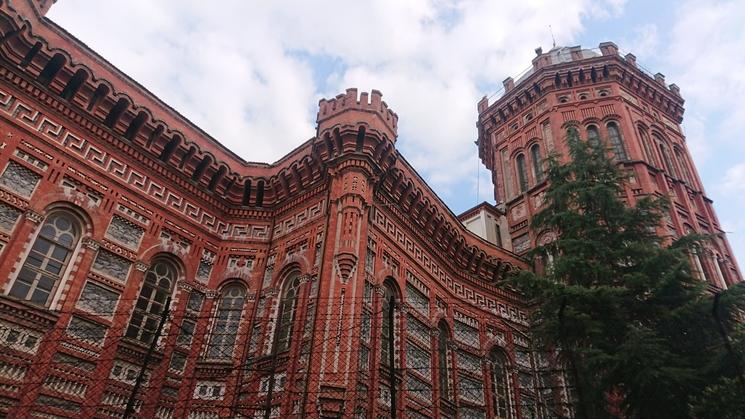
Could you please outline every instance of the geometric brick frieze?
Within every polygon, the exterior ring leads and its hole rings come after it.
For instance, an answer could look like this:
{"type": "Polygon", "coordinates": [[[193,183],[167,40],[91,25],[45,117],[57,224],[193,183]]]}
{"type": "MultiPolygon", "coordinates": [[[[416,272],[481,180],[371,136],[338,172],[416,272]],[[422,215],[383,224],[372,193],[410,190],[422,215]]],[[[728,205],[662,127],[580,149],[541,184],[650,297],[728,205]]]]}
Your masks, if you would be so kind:
{"type": "MultiPolygon", "coordinates": [[[[211,212],[186,198],[178,191],[173,190],[147,173],[116,157],[106,150],[100,148],[85,138],[72,133],[65,127],[33,107],[0,89],[0,111],[18,123],[35,131],[52,143],[77,156],[91,167],[101,172],[104,177],[112,177],[127,184],[136,191],[154,199],[166,207],[179,212],[209,231],[225,239],[266,239],[268,235],[268,226],[226,222],[219,219],[211,212]]],[[[29,196],[32,189],[31,184],[23,190],[22,196],[29,196]]]]}

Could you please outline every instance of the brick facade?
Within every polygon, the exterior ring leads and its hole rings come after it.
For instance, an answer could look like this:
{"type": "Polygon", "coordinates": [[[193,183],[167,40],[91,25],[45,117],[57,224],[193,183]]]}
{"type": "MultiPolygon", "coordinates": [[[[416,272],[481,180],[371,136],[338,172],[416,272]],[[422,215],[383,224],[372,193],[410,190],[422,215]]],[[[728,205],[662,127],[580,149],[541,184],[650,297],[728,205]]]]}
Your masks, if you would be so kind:
{"type": "MultiPolygon", "coordinates": [[[[380,92],[360,93],[355,89],[319,102],[316,134],[274,164],[244,161],[43,16],[53,2],[24,0],[0,5],[0,373],[0,414],[12,417],[122,417],[132,393],[136,417],[373,417],[488,417],[571,416],[570,392],[562,368],[549,355],[532,351],[527,326],[531,307],[520,296],[494,286],[510,271],[531,268],[523,258],[470,233],[396,150],[397,116],[382,100],[380,92]]],[[[537,126],[548,119],[555,147],[561,149],[560,133],[569,124],[618,122],[629,158],[623,164],[634,172],[641,191],[629,189],[628,200],[656,185],[662,194],[674,191],[681,202],[669,219],[669,228],[720,228],[693,168],[684,182],[641,158],[641,146],[632,140],[637,122],[685,149],[679,127],[683,101],[676,92],[633,73],[632,60],[610,53],[586,59],[598,69],[565,87],[565,71],[586,61],[553,64],[539,56],[536,71],[494,104],[479,103],[480,155],[494,176],[497,200],[504,202],[507,218],[499,220],[503,237],[519,254],[541,239],[524,226],[537,205],[543,183],[528,177],[525,193],[511,194],[503,186],[501,152],[505,143],[510,160],[533,144],[548,147],[537,126]],[[587,109],[577,97],[585,84],[589,94],[608,91],[587,109]],[[527,85],[536,90],[525,99],[517,99],[527,85]]],[[[723,262],[721,287],[740,278],[725,239],[712,249],[723,262]]],[[[706,254],[700,257],[710,276],[716,271],[706,254]]],[[[502,212],[489,206],[489,213],[498,218],[502,212]]]]}
{"type": "Polygon", "coordinates": [[[316,135],[273,164],[245,162],[43,16],[52,2],[3,2],[0,13],[0,243],[0,346],[0,412],[13,417],[121,417],[138,380],[134,407],[137,417],[348,417],[389,417],[393,397],[399,417],[485,417],[493,411],[512,418],[537,406],[569,412],[560,370],[541,395],[533,380],[542,379],[526,331],[529,308],[521,297],[494,287],[508,271],[529,267],[521,258],[471,234],[396,151],[397,117],[376,92],[358,93],[355,89],[319,103],[316,135]],[[137,378],[147,358],[143,380],[137,378]]]}
{"type": "Polygon", "coordinates": [[[491,105],[485,97],[478,105],[479,156],[491,171],[495,187],[495,199],[506,213],[512,249],[520,255],[544,240],[551,240],[550,233],[533,231],[529,227],[532,216],[540,207],[546,183],[542,176],[540,160],[551,152],[567,158],[566,136],[569,129],[576,129],[582,139],[593,137],[605,142],[629,178],[623,198],[632,205],[639,196],[654,195],[671,198],[670,211],[664,215],[665,223],[657,230],[661,236],[673,238],[692,232],[716,235],[704,251],[692,256],[692,263],[697,274],[714,288],[721,289],[742,281],[742,276],[715,213],[712,200],[708,198],[688,151],[681,125],[684,110],[679,88],[674,84],[667,85],[663,74],[649,75],[637,66],[634,54],[620,55],[615,43],[601,43],[597,52],[576,47],[553,49],[546,53],[538,50],[531,69],[516,83],[511,77],[504,81],[504,94],[491,105]]]}

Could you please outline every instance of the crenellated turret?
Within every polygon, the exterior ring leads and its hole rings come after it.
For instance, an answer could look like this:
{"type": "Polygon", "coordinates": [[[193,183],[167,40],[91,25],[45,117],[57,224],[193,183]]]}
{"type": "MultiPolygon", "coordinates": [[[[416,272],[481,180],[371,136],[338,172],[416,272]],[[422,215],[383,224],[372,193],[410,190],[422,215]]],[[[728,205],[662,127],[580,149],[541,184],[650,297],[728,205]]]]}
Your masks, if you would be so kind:
{"type": "Polygon", "coordinates": [[[397,136],[397,125],[398,117],[382,99],[382,94],[377,90],[373,89],[370,94],[363,92],[358,96],[357,88],[347,88],[345,94],[341,94],[332,99],[320,99],[319,104],[319,110],[317,116],[317,132],[319,136],[325,130],[333,126],[364,123],[368,130],[378,130],[394,143],[397,136]]]}

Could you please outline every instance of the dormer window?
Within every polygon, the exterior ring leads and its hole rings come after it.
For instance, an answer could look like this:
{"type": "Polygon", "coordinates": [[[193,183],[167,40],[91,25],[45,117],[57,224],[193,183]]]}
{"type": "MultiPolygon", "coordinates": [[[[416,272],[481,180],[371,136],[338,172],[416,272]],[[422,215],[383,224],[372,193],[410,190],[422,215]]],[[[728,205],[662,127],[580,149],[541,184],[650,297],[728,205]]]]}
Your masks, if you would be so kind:
{"type": "Polygon", "coordinates": [[[569,96],[560,96],[558,99],[559,103],[565,103],[569,102],[569,96]]]}

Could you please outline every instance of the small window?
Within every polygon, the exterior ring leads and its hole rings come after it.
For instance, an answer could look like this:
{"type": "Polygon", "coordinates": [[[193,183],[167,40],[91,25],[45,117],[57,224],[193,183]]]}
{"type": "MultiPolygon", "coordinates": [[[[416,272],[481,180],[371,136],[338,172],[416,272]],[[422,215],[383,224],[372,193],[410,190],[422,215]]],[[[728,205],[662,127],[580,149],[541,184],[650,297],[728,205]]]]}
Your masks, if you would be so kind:
{"type": "Polygon", "coordinates": [[[609,91],[605,89],[603,89],[599,91],[598,95],[601,97],[605,97],[609,95],[609,91]]]}
{"type": "Polygon", "coordinates": [[[595,125],[591,125],[587,127],[587,136],[588,142],[591,146],[595,147],[599,145],[600,140],[599,137],[599,133],[597,128],[595,125]]]}
{"type": "Polygon", "coordinates": [[[192,320],[186,319],[182,322],[180,329],[176,342],[177,345],[187,347],[192,343],[192,341],[196,327],[196,322],[192,320]]]}
{"type": "Polygon", "coordinates": [[[586,93],[581,93],[583,94],[579,94],[578,98],[580,99],[578,100],[585,100],[589,99],[589,95],[586,93]]]}
{"type": "Polygon", "coordinates": [[[560,104],[561,103],[565,103],[569,102],[569,97],[567,96],[560,96],[558,100],[560,104]]]}
{"type": "Polygon", "coordinates": [[[624,161],[628,159],[623,143],[618,125],[614,122],[610,122],[607,124],[608,136],[611,147],[614,153],[616,159],[620,161],[624,161]]]}
{"type": "Polygon", "coordinates": [[[519,189],[521,193],[527,191],[528,187],[528,181],[525,161],[525,157],[523,154],[519,154],[516,158],[516,166],[518,178],[518,183],[519,189]]]}
{"type": "Polygon", "coordinates": [[[544,175],[542,165],[542,160],[540,148],[539,144],[534,144],[530,149],[532,164],[534,178],[536,182],[542,182],[544,175]]]}

